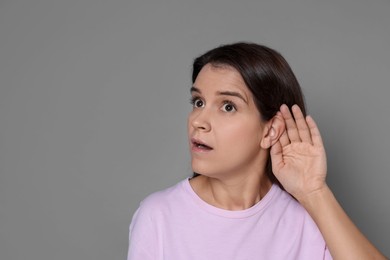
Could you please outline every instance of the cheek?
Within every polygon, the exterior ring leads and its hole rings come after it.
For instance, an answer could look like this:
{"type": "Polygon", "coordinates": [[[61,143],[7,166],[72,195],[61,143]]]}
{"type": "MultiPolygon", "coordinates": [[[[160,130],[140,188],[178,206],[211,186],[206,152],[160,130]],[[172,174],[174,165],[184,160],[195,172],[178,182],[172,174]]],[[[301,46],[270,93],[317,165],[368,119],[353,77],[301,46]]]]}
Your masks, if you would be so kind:
{"type": "Polygon", "coordinates": [[[254,142],[258,143],[261,139],[263,129],[262,128],[259,124],[255,124],[252,122],[245,121],[243,122],[233,122],[230,124],[225,125],[225,126],[220,129],[219,128],[220,135],[227,139],[229,139],[233,141],[238,143],[243,142],[247,143],[248,142],[254,142]]]}

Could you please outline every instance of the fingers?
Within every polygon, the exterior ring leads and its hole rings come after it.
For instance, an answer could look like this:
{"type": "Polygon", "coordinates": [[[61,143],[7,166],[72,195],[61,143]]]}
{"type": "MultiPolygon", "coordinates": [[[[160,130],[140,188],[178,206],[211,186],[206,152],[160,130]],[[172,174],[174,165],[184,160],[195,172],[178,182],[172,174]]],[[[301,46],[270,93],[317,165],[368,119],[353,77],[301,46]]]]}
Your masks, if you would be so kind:
{"type": "Polygon", "coordinates": [[[273,172],[278,172],[278,169],[283,167],[284,162],[283,164],[282,144],[278,141],[272,146],[270,151],[272,168],[273,172]]]}
{"type": "Polygon", "coordinates": [[[287,105],[283,104],[280,109],[281,112],[286,124],[286,126],[288,137],[291,142],[300,142],[301,140],[299,136],[298,130],[294,119],[287,105]]]}
{"type": "Polygon", "coordinates": [[[309,128],[310,130],[312,140],[314,145],[319,146],[323,146],[323,143],[321,135],[318,127],[314,120],[311,116],[307,116],[306,120],[309,128]]]}
{"type": "Polygon", "coordinates": [[[286,129],[282,134],[279,139],[281,146],[284,147],[290,144],[290,140],[288,136],[286,129]]]}
{"type": "Polygon", "coordinates": [[[308,125],[304,116],[299,106],[295,105],[292,108],[293,113],[298,130],[299,135],[302,141],[311,143],[312,142],[311,135],[308,125]]]}
{"type": "MultiPolygon", "coordinates": [[[[286,105],[282,105],[280,110],[284,119],[285,119],[287,131],[287,137],[290,142],[305,142],[312,143],[312,134],[309,126],[307,121],[298,105],[293,105],[291,109],[293,114],[292,115],[289,109],[286,105]]],[[[286,140],[281,140],[283,147],[287,143],[286,140]]],[[[315,124],[313,120],[311,122],[315,124]]],[[[287,139],[284,136],[283,139],[287,139]]]]}

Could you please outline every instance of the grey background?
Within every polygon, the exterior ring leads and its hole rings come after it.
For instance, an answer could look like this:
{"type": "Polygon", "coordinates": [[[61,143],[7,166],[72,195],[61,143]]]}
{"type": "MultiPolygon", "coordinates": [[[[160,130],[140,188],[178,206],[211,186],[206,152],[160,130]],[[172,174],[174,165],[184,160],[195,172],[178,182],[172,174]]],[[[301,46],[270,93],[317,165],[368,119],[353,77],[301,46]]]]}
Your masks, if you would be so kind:
{"type": "Polygon", "coordinates": [[[300,0],[240,1],[190,1],[168,0],[155,1],[3,0],[0,4],[0,260],[93,259],[126,259],[128,226],[140,200],[150,193],[168,187],[191,174],[186,135],[186,116],[190,109],[189,98],[191,63],[194,57],[220,44],[238,41],[252,41],[268,45],[278,50],[286,57],[300,81],[305,93],[309,110],[320,126],[328,153],[329,167],[328,183],[352,219],[376,246],[390,256],[390,188],[389,164],[390,144],[389,132],[390,16],[390,2],[386,0],[369,0],[308,1],[300,0]]]}

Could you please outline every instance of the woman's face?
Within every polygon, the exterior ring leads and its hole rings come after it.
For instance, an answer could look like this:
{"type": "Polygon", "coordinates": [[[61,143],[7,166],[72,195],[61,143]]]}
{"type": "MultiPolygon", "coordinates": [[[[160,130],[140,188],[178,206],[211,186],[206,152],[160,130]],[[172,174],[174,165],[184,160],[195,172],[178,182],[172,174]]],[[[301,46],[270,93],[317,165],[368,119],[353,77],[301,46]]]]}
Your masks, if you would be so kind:
{"type": "Polygon", "coordinates": [[[193,109],[188,118],[188,132],[192,162],[192,170],[197,173],[207,176],[212,177],[232,176],[238,174],[257,174],[264,165],[264,155],[265,151],[261,148],[260,144],[263,134],[264,123],[261,120],[261,116],[255,105],[252,94],[246,86],[240,74],[234,69],[230,67],[216,67],[208,64],[201,69],[191,90],[193,109]]]}

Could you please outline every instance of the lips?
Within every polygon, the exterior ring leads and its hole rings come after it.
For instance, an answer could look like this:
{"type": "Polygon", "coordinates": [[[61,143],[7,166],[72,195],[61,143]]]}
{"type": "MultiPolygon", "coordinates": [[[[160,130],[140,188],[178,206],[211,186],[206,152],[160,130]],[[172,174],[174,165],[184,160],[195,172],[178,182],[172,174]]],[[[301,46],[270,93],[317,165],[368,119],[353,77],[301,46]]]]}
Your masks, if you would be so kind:
{"type": "Polygon", "coordinates": [[[191,143],[193,150],[202,151],[208,151],[213,150],[213,148],[205,143],[205,142],[202,141],[194,138],[191,138],[191,143]]]}

